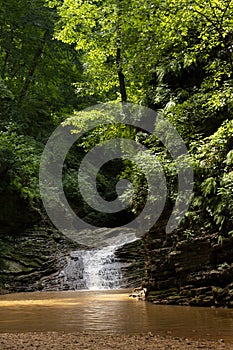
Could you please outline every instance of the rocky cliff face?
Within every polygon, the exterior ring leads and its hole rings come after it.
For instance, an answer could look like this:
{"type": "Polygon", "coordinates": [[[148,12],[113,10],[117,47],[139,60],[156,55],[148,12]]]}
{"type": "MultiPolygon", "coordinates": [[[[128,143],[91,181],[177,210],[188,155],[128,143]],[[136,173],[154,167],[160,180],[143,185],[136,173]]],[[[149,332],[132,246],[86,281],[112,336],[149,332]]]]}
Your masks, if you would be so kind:
{"type": "MultiPolygon", "coordinates": [[[[4,232],[0,233],[0,293],[31,291],[67,290],[86,289],[85,272],[83,256],[88,247],[79,244],[63,235],[55,229],[47,226],[41,227],[34,227],[12,234],[4,232]]],[[[144,258],[142,246],[142,241],[136,241],[123,245],[116,250],[116,260],[123,265],[121,288],[134,287],[141,284],[144,276],[144,258]]],[[[108,233],[108,228],[104,230],[108,233]]]]}
{"type": "Polygon", "coordinates": [[[14,193],[1,193],[0,198],[0,293],[43,290],[48,288],[57,289],[64,285],[64,279],[59,273],[69,260],[71,251],[84,248],[61,234],[55,229],[50,226],[48,222],[42,226],[41,222],[43,221],[39,212],[31,208],[27,202],[14,193]]]}
{"type": "MultiPolygon", "coordinates": [[[[181,229],[169,235],[164,234],[167,220],[165,216],[160,219],[152,230],[141,240],[131,242],[123,245],[116,250],[116,257],[124,266],[122,271],[123,275],[122,287],[131,287],[140,286],[144,280],[143,285],[148,291],[147,300],[157,303],[168,304],[176,304],[202,306],[222,306],[233,307],[233,238],[229,236],[219,242],[217,233],[200,233],[189,240],[184,238],[181,229]]],[[[0,216],[0,293],[25,291],[81,289],[85,287],[82,262],[77,251],[87,248],[64,236],[47,224],[42,227],[37,224],[29,226],[32,221],[37,221],[37,217],[33,211],[32,214],[19,198],[6,198],[1,201],[2,206],[0,216]],[[66,275],[69,269],[69,276],[66,275]]]]}
{"type": "Polygon", "coordinates": [[[116,256],[119,261],[125,265],[122,269],[122,273],[123,277],[122,282],[122,287],[127,288],[133,288],[141,285],[145,276],[145,259],[143,242],[142,240],[138,240],[133,242],[125,244],[117,249],[115,253],[116,256]]]}
{"type": "Polygon", "coordinates": [[[184,238],[181,231],[174,232],[170,235],[165,235],[165,229],[166,219],[159,221],[153,231],[147,234],[145,238],[146,264],[146,277],[143,285],[148,289],[147,300],[157,303],[168,304],[175,304],[199,306],[222,306],[233,307],[233,237],[223,238],[222,242],[219,242],[217,233],[200,235],[193,237],[189,240],[184,238]]]}
{"type": "MultiPolygon", "coordinates": [[[[66,263],[69,256],[69,251],[76,249],[80,249],[80,245],[63,236],[57,231],[51,228],[45,227],[30,228],[25,230],[19,234],[0,234],[0,290],[2,293],[11,292],[31,291],[38,290],[43,290],[47,288],[47,284],[52,286],[55,279],[66,263]]],[[[53,289],[59,289],[56,285],[53,289]]]]}

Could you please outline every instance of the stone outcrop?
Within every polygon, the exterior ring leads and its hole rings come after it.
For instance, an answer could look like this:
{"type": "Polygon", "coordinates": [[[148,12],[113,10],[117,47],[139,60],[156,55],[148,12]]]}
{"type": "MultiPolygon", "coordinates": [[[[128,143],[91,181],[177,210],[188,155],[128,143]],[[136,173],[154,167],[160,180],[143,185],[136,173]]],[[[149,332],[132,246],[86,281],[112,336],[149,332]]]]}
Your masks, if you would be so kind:
{"type": "MultiPolygon", "coordinates": [[[[85,278],[83,256],[86,250],[91,249],[74,241],[63,235],[57,230],[46,225],[43,227],[38,227],[28,228],[21,232],[16,234],[8,234],[4,232],[0,234],[0,293],[31,291],[50,291],[83,289],[87,289],[85,278]]],[[[144,275],[144,266],[143,241],[135,241],[121,246],[116,251],[116,262],[122,263],[122,273],[123,277],[120,285],[124,288],[129,288],[141,285],[144,275]]],[[[118,233],[120,232],[105,228],[104,233],[118,233]]],[[[91,235],[95,238],[97,234],[93,231],[91,235]]],[[[80,233],[80,237],[87,232],[80,233]]],[[[128,234],[128,230],[124,233],[128,234]]]]}
{"type": "MultiPolygon", "coordinates": [[[[217,233],[201,233],[196,230],[197,236],[189,239],[185,238],[181,229],[169,235],[164,234],[167,220],[167,213],[162,216],[155,226],[143,239],[124,244],[115,251],[116,259],[123,264],[122,272],[123,276],[122,287],[132,287],[141,286],[147,288],[146,299],[155,303],[201,306],[222,306],[233,307],[233,237],[227,236],[220,241],[217,233]]],[[[2,204],[0,216],[0,293],[25,291],[81,289],[85,288],[82,261],[76,252],[88,248],[64,236],[46,223],[43,227],[38,224],[38,216],[36,212],[31,211],[21,199],[10,195],[1,195],[0,202],[2,204]],[[69,278],[66,277],[69,269],[69,278]],[[30,225],[33,221],[34,226],[30,225]]],[[[102,230],[105,238],[116,234],[116,229],[102,230]]],[[[98,240],[100,233],[98,229],[98,240]]]]}
{"type": "Polygon", "coordinates": [[[122,269],[123,280],[122,281],[122,287],[127,288],[133,288],[142,284],[145,274],[145,257],[143,244],[143,240],[137,240],[126,244],[120,247],[116,250],[115,254],[119,262],[123,263],[124,267],[122,269]]]}
{"type": "Polygon", "coordinates": [[[52,289],[59,289],[57,285],[57,277],[69,258],[70,251],[85,248],[74,242],[60,234],[57,230],[46,227],[32,228],[34,229],[28,229],[19,234],[12,235],[0,234],[0,289],[1,293],[12,292],[31,291],[48,289],[48,285],[52,289]]]}
{"type": "Polygon", "coordinates": [[[181,231],[174,232],[170,235],[165,235],[165,221],[159,221],[153,231],[147,234],[145,238],[146,262],[146,277],[143,285],[148,291],[147,300],[155,303],[166,304],[174,304],[198,306],[220,306],[233,307],[233,237],[227,237],[219,241],[217,233],[209,234],[204,233],[195,237],[190,238],[190,240],[184,238],[181,231]]]}

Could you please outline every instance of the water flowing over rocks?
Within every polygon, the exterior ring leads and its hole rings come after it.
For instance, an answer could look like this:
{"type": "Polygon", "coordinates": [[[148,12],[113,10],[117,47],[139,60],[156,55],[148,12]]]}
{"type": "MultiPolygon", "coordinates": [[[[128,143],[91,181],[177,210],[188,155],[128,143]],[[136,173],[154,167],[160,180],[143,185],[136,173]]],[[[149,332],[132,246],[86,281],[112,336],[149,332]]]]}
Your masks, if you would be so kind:
{"type": "MultiPolygon", "coordinates": [[[[166,304],[175,304],[199,306],[222,306],[233,307],[233,238],[229,236],[219,242],[217,233],[208,234],[204,233],[190,239],[185,238],[181,228],[167,236],[165,232],[166,218],[162,216],[153,229],[142,239],[136,239],[135,233],[128,229],[122,228],[101,228],[94,231],[85,230],[69,238],[65,236],[47,224],[31,228],[24,228],[22,222],[17,218],[17,223],[6,226],[0,233],[0,293],[45,290],[105,289],[118,288],[132,288],[141,286],[147,288],[146,299],[155,303],[166,304]],[[89,242],[89,246],[78,243],[78,237],[89,242]]],[[[0,219],[5,222],[3,214],[0,219]]]]}
{"type": "Polygon", "coordinates": [[[122,265],[115,256],[113,247],[109,246],[102,249],[92,249],[71,251],[67,257],[61,271],[57,272],[53,277],[45,278],[42,282],[44,287],[43,290],[75,290],[86,289],[90,290],[109,289],[114,289],[121,288],[122,284],[122,276],[121,269],[122,265]]]}
{"type": "MultiPolygon", "coordinates": [[[[80,244],[63,235],[54,229],[46,227],[39,227],[32,229],[28,229],[16,235],[8,235],[4,234],[0,235],[0,289],[1,293],[43,290],[43,291],[56,290],[99,289],[104,289],[134,287],[139,283],[141,284],[143,276],[144,257],[142,254],[140,241],[135,241],[135,234],[128,230],[110,229],[105,228],[93,233],[89,232],[89,238],[94,240],[101,230],[103,234],[103,240],[109,239],[112,245],[106,245],[101,248],[88,247],[80,244]]],[[[87,231],[79,233],[81,236],[87,234],[87,231]]]]}
{"type": "Polygon", "coordinates": [[[102,228],[91,232],[86,230],[79,233],[81,238],[88,233],[88,240],[92,240],[94,246],[94,238],[102,236],[101,241],[95,244],[99,248],[90,248],[73,251],[72,250],[66,258],[66,262],[61,271],[55,275],[52,280],[47,278],[43,280],[44,290],[50,290],[54,288],[61,290],[90,289],[106,289],[129,288],[142,283],[144,275],[144,256],[142,246],[143,242],[136,239],[135,233],[131,230],[127,229],[116,229],[102,228]],[[99,246],[102,241],[102,247],[99,246]]]}

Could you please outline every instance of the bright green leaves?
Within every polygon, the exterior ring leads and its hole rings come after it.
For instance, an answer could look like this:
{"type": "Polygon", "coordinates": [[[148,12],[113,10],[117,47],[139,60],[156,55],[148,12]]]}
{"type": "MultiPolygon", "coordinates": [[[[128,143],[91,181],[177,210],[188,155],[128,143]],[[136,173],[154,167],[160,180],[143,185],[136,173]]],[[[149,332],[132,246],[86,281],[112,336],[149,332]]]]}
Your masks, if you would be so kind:
{"type": "Polygon", "coordinates": [[[116,4],[109,2],[79,1],[67,0],[57,9],[60,16],[60,21],[57,26],[57,30],[55,36],[59,39],[67,43],[71,43],[75,45],[76,49],[82,53],[82,58],[84,70],[85,81],[81,84],[77,82],[76,84],[79,94],[84,95],[90,95],[107,92],[114,92],[117,78],[116,71],[116,56],[118,29],[117,9],[116,4]]]}
{"type": "MultiPolygon", "coordinates": [[[[186,143],[190,145],[196,174],[196,190],[193,204],[196,218],[200,215],[209,224],[223,230],[232,223],[232,166],[233,162],[232,143],[232,121],[219,126],[227,119],[232,119],[233,107],[232,53],[233,23],[233,2],[228,0],[143,0],[47,0],[19,1],[11,0],[9,4],[2,1],[0,6],[1,46],[0,60],[1,126],[5,128],[17,124],[19,132],[25,132],[40,139],[75,108],[79,110],[98,101],[120,100],[119,75],[122,74],[129,102],[148,104],[172,122],[186,143]]],[[[1,146],[1,157],[0,172],[3,179],[1,183],[2,189],[7,184],[7,188],[28,198],[36,193],[37,145],[30,146],[28,139],[10,135],[0,134],[1,146]]],[[[149,149],[148,154],[137,156],[137,160],[142,166],[155,153],[163,165],[169,184],[168,188],[171,201],[175,200],[177,174],[174,163],[155,137],[141,134],[119,124],[106,127],[107,116],[102,117],[88,114],[88,120],[100,118],[100,126],[85,135],[80,142],[81,152],[87,151],[102,141],[118,137],[142,140],[149,149]]],[[[126,164],[125,172],[135,185],[133,209],[136,213],[142,206],[140,191],[147,192],[139,168],[126,164]]],[[[75,118],[70,118],[66,123],[73,124],[75,130],[82,130],[86,122],[84,115],[75,112],[75,118]]],[[[75,173],[71,171],[66,179],[69,184],[74,181],[75,173]]]]}
{"type": "Polygon", "coordinates": [[[167,66],[166,70],[173,72],[178,75],[180,70],[191,67],[200,63],[205,69],[209,71],[215,83],[231,73],[231,50],[229,41],[232,24],[232,4],[228,1],[179,1],[143,1],[133,0],[129,2],[125,0],[82,1],[70,0],[64,0],[59,6],[56,2],[50,1],[50,6],[56,6],[60,17],[57,27],[56,37],[65,42],[74,44],[77,50],[82,51],[86,82],[79,87],[81,93],[93,94],[98,93],[111,98],[117,98],[118,85],[116,52],[119,47],[121,51],[120,66],[124,75],[128,94],[131,101],[141,101],[145,96],[145,90],[153,74],[162,67],[167,66]],[[213,54],[217,48],[222,58],[216,57],[212,59],[213,54]]]}
{"type": "Polygon", "coordinates": [[[233,150],[230,150],[227,155],[226,162],[227,165],[233,167],[233,150]]]}
{"type": "Polygon", "coordinates": [[[196,208],[200,209],[210,217],[218,228],[220,232],[224,233],[232,226],[233,210],[233,181],[232,160],[233,122],[230,121],[223,124],[214,135],[203,140],[202,144],[196,149],[196,155],[193,156],[196,176],[196,196],[193,203],[196,208]]]}
{"type": "Polygon", "coordinates": [[[135,0],[129,2],[125,0],[106,1],[84,1],[66,0],[58,8],[58,12],[60,16],[60,20],[57,27],[56,37],[65,42],[75,44],[77,50],[82,53],[85,78],[85,83],[78,86],[80,93],[84,93],[92,94],[99,93],[103,99],[105,96],[111,99],[116,99],[119,95],[119,86],[118,75],[120,69],[125,77],[125,83],[129,99],[134,102],[140,101],[144,97],[146,84],[150,78],[150,73],[154,60],[156,40],[156,11],[157,3],[151,4],[151,1],[140,2],[135,0]],[[120,57],[117,57],[117,50],[120,49],[120,57]]]}
{"type": "Polygon", "coordinates": [[[153,86],[149,89],[148,98],[150,103],[157,109],[161,109],[164,116],[169,118],[176,126],[187,143],[196,138],[209,135],[215,131],[225,119],[231,118],[233,97],[232,92],[232,19],[233,5],[232,1],[203,1],[187,0],[185,1],[170,1],[166,9],[161,6],[158,12],[158,26],[156,31],[157,37],[156,47],[160,55],[159,59],[154,59],[154,78],[152,82],[153,86]]]}
{"type": "Polygon", "coordinates": [[[210,177],[208,178],[203,182],[201,186],[204,196],[211,195],[212,195],[216,194],[217,186],[217,184],[215,179],[216,178],[210,177]]]}

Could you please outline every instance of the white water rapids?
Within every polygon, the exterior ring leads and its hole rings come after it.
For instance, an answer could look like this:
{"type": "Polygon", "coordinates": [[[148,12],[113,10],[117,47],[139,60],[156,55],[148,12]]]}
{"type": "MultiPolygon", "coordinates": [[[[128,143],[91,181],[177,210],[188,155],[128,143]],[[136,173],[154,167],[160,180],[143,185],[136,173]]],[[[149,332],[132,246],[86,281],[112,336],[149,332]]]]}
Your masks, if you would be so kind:
{"type": "MultiPolygon", "coordinates": [[[[127,230],[116,231],[116,229],[105,229],[103,234],[103,229],[101,232],[101,238],[104,243],[104,247],[95,247],[91,249],[83,250],[79,250],[71,252],[66,265],[60,273],[59,277],[62,281],[63,289],[76,289],[74,290],[83,289],[93,290],[116,289],[124,287],[122,269],[128,264],[126,263],[119,262],[115,255],[115,251],[120,247],[127,243],[134,242],[137,238],[134,232],[127,230]]],[[[92,235],[92,240],[98,237],[95,232],[92,235]]],[[[98,235],[101,230],[98,230],[98,235]]]]}
{"type": "Polygon", "coordinates": [[[83,264],[83,278],[85,282],[86,289],[92,290],[111,289],[116,289],[121,287],[122,274],[121,270],[122,266],[122,263],[118,262],[116,258],[114,252],[117,246],[109,246],[101,249],[95,250],[86,251],[81,253],[81,257],[83,264]]]}

